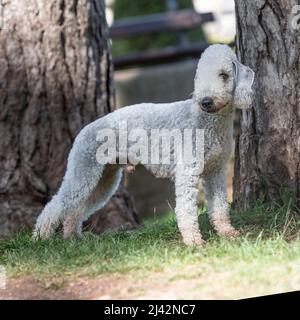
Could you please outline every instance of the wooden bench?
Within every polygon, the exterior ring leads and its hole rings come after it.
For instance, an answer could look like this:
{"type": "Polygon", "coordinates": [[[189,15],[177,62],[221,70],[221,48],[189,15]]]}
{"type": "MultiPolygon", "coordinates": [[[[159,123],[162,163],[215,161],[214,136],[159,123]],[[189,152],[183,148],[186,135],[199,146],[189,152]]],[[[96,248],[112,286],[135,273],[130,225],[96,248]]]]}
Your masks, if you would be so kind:
{"type": "Polygon", "coordinates": [[[110,37],[113,39],[119,39],[130,38],[143,35],[146,36],[150,34],[158,34],[162,32],[175,32],[178,34],[179,44],[175,46],[157,49],[151,49],[141,52],[134,53],[127,55],[118,57],[114,57],[114,65],[116,69],[124,68],[134,65],[163,63],[167,61],[172,61],[188,57],[194,57],[198,58],[203,51],[209,44],[205,42],[201,42],[193,44],[189,43],[185,34],[186,31],[203,25],[204,23],[214,21],[214,17],[211,12],[205,13],[198,13],[193,10],[176,10],[157,14],[142,16],[134,18],[117,20],[112,26],[109,31],[110,37]]]}

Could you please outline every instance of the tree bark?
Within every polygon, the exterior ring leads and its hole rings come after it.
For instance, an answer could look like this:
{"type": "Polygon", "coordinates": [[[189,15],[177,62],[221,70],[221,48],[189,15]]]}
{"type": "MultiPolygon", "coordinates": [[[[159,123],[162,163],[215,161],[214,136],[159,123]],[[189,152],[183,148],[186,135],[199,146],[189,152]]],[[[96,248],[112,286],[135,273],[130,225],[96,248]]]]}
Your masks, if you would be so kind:
{"type": "MultiPolygon", "coordinates": [[[[2,0],[2,23],[0,27],[0,135],[1,139],[0,158],[0,235],[7,235],[18,231],[23,227],[32,227],[43,206],[58,188],[66,168],[67,157],[75,137],[81,128],[98,117],[111,111],[115,108],[112,74],[112,63],[108,40],[108,30],[105,17],[105,9],[103,0],[54,0],[50,1],[34,0],[21,1],[17,0],[2,0]]],[[[136,220],[134,208],[126,192],[123,203],[121,215],[133,225],[136,220]]],[[[109,210],[121,211],[112,203],[109,210]]],[[[122,202],[123,191],[119,190],[118,199],[122,202]]],[[[97,223],[101,223],[100,217],[97,223]]]]}
{"type": "Polygon", "coordinates": [[[243,63],[250,66],[256,73],[255,94],[252,110],[243,111],[241,119],[241,133],[237,138],[234,177],[234,204],[241,202],[248,206],[261,196],[267,200],[281,198],[284,189],[288,189],[295,200],[300,199],[300,81],[300,25],[296,29],[297,19],[293,7],[299,3],[295,0],[258,0],[246,1],[236,0],[237,36],[237,44],[238,52],[243,63]]]}

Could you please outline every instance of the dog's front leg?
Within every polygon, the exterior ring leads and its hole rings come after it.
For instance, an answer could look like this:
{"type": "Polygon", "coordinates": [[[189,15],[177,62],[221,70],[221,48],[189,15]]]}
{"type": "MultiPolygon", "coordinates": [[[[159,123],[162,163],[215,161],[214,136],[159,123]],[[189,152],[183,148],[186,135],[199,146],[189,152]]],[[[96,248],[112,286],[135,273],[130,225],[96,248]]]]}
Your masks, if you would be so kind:
{"type": "Polygon", "coordinates": [[[199,228],[197,210],[198,212],[197,202],[198,188],[199,176],[193,175],[189,172],[188,168],[177,171],[175,179],[176,207],[175,209],[178,226],[179,229],[183,238],[183,242],[187,245],[193,245],[202,246],[204,243],[199,228]]]}
{"type": "Polygon", "coordinates": [[[208,207],[208,213],[212,224],[219,235],[232,239],[239,235],[239,232],[231,225],[229,213],[229,206],[227,202],[227,187],[226,172],[226,168],[227,167],[223,166],[203,176],[203,185],[208,207]]]}

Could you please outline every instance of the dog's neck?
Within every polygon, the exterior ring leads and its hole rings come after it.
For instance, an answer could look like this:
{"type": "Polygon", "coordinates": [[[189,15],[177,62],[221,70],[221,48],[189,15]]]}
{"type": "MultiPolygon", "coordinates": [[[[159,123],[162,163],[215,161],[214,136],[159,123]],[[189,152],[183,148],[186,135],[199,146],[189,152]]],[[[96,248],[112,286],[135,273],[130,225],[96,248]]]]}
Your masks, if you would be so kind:
{"type": "Polygon", "coordinates": [[[213,127],[212,125],[212,131],[218,136],[222,135],[220,136],[226,137],[229,139],[233,138],[232,137],[233,128],[234,116],[234,110],[232,111],[221,114],[208,114],[209,119],[206,119],[209,121],[214,123],[213,127]]]}
{"type": "Polygon", "coordinates": [[[198,104],[194,101],[193,102],[193,106],[191,107],[198,111],[197,112],[198,121],[201,127],[202,126],[204,121],[204,128],[207,123],[214,131],[217,131],[219,135],[220,133],[221,132],[225,132],[224,133],[229,130],[227,129],[233,127],[233,124],[235,112],[235,108],[231,106],[229,106],[222,110],[216,113],[208,113],[204,111],[202,111],[198,104]],[[212,127],[211,124],[213,121],[214,125],[212,127]]]}

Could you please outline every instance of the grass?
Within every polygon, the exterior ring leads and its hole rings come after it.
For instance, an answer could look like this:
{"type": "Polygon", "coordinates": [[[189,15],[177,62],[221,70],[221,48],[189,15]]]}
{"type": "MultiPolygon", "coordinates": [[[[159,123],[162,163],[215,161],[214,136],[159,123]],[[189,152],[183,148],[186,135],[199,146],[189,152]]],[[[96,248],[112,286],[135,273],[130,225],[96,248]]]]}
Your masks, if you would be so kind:
{"type": "Polygon", "coordinates": [[[64,241],[58,235],[50,240],[34,242],[28,232],[23,232],[11,239],[0,241],[0,264],[5,266],[9,277],[29,275],[34,276],[48,276],[65,277],[77,275],[90,276],[96,276],[109,273],[125,273],[129,271],[159,271],[169,268],[179,269],[191,265],[201,265],[202,272],[217,272],[235,269],[236,280],[243,278],[246,272],[248,278],[259,276],[259,270],[264,266],[289,266],[294,273],[293,261],[298,263],[298,274],[300,270],[300,217],[296,210],[292,211],[290,201],[288,197],[283,205],[273,204],[268,206],[259,202],[252,208],[243,212],[233,211],[232,216],[233,223],[241,232],[241,236],[235,241],[228,241],[215,235],[209,223],[205,208],[199,211],[199,218],[202,232],[207,242],[206,247],[199,249],[182,245],[173,213],[168,214],[165,218],[146,221],[143,227],[133,232],[106,233],[100,236],[89,234],[82,241],[74,240],[64,241]]]}

